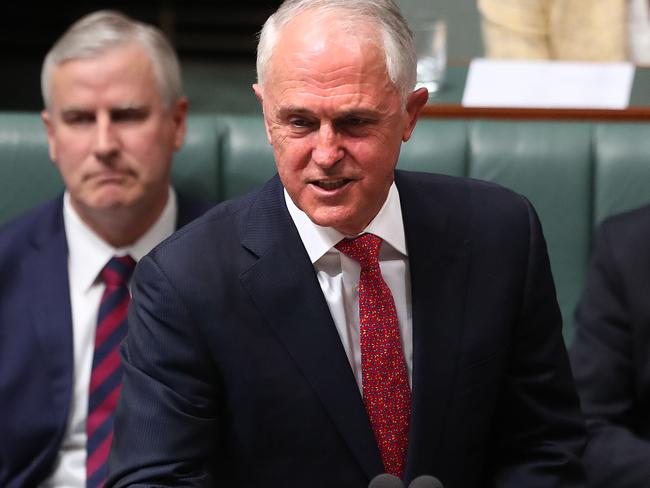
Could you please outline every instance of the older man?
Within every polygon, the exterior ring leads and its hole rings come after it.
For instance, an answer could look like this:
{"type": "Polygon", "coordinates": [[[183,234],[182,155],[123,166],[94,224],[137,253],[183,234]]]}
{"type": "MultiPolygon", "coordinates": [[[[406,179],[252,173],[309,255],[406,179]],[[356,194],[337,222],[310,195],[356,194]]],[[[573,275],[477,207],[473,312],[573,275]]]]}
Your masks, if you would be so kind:
{"type": "Polygon", "coordinates": [[[541,229],[532,207],[521,197],[489,183],[395,171],[401,144],[409,139],[428,93],[414,90],[415,57],[410,33],[393,0],[289,0],[265,23],[258,48],[258,83],[254,88],[263,108],[268,138],[273,147],[279,176],[248,196],[220,205],[143,259],[136,274],[130,320],[132,326],[124,346],[125,384],[117,415],[109,486],[366,487],[371,478],[385,471],[408,481],[422,474],[435,474],[448,487],[582,487],[583,473],[579,459],[585,435],[560,331],[561,322],[541,229]]]}
{"type": "Polygon", "coordinates": [[[202,213],[204,206],[185,201],[170,188],[170,167],[173,153],[184,143],[187,102],[181,92],[179,65],[174,51],[158,30],[114,12],[100,11],[81,19],[66,32],[46,56],[42,72],[42,89],[46,107],[42,114],[49,141],[50,155],[65,182],[66,193],[13,221],[0,231],[0,466],[0,487],[99,487],[106,478],[108,451],[112,436],[112,415],[120,387],[121,373],[118,346],[126,330],[126,309],[129,299],[128,282],[134,263],[176,228],[202,213]]]}

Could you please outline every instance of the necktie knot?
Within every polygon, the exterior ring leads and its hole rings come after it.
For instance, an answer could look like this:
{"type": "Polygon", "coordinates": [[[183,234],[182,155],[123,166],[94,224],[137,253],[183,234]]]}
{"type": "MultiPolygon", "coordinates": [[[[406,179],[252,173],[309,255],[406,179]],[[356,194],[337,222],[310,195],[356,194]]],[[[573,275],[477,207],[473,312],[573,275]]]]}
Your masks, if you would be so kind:
{"type": "Polygon", "coordinates": [[[127,284],[133,272],[136,262],[130,255],[118,256],[120,257],[115,256],[111,258],[102,270],[100,274],[103,281],[107,287],[116,288],[127,284]]]}
{"type": "Polygon", "coordinates": [[[339,251],[351,258],[359,262],[362,270],[366,270],[379,265],[379,253],[381,245],[383,241],[380,237],[369,233],[365,233],[358,237],[351,239],[343,239],[335,246],[339,251]]]}

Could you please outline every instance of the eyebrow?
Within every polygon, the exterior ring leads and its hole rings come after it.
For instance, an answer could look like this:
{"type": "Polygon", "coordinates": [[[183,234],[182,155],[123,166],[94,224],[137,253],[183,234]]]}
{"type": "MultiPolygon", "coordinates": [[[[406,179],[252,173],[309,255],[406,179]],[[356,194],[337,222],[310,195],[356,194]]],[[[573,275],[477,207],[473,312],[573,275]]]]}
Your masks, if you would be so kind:
{"type": "MultiPolygon", "coordinates": [[[[350,117],[356,117],[372,119],[379,116],[379,112],[376,110],[364,108],[352,108],[334,114],[334,119],[337,120],[344,119],[350,117]]],[[[279,115],[282,118],[286,118],[292,115],[311,116],[315,117],[316,116],[314,112],[303,107],[295,106],[288,106],[280,108],[279,115]]]]}
{"type": "Polygon", "coordinates": [[[115,107],[110,108],[109,112],[111,115],[131,113],[136,114],[141,114],[143,115],[148,113],[152,110],[149,106],[143,105],[133,105],[129,106],[125,106],[115,107]]]}
{"type": "MultiPolygon", "coordinates": [[[[110,107],[109,110],[110,112],[122,110],[148,110],[150,105],[144,104],[124,104],[110,107]]],[[[68,107],[62,108],[61,113],[71,112],[95,112],[96,110],[90,107],[72,105],[68,107]]]]}
{"type": "Polygon", "coordinates": [[[314,115],[313,112],[302,107],[294,106],[287,106],[279,109],[278,113],[281,118],[285,118],[291,115],[314,115]]]}
{"type": "MultiPolygon", "coordinates": [[[[127,113],[142,114],[146,114],[150,112],[151,108],[147,105],[123,105],[121,106],[111,107],[108,111],[111,116],[113,116],[127,113]]],[[[66,117],[85,114],[96,114],[96,109],[91,108],[72,106],[67,108],[62,109],[61,112],[62,117],[66,117]]]]}

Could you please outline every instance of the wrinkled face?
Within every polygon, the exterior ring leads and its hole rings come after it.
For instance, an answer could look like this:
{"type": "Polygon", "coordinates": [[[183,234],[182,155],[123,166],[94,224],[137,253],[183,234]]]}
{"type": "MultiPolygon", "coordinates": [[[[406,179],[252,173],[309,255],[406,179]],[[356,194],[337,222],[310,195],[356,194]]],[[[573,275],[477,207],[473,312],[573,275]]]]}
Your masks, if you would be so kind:
{"type": "Polygon", "coordinates": [[[58,168],[70,194],[72,204],[82,216],[113,209],[151,206],[161,208],[167,198],[171,160],[175,150],[181,147],[184,138],[187,103],[183,98],[169,108],[165,108],[155,81],[151,63],[144,49],[135,43],[109,49],[98,57],[65,61],[53,70],[50,86],[50,110],[42,113],[48,136],[50,155],[58,168]]]}
{"type": "Polygon", "coordinates": [[[392,181],[402,141],[408,140],[414,127],[419,110],[426,101],[426,90],[412,94],[405,107],[396,88],[387,75],[383,51],[373,39],[378,38],[371,26],[361,26],[355,35],[336,29],[335,17],[316,17],[308,11],[298,15],[284,28],[275,47],[264,86],[254,86],[258,98],[262,101],[268,138],[273,147],[277,168],[283,184],[294,203],[318,225],[332,227],[347,235],[357,234],[373,219],[383,205],[392,181]]]}

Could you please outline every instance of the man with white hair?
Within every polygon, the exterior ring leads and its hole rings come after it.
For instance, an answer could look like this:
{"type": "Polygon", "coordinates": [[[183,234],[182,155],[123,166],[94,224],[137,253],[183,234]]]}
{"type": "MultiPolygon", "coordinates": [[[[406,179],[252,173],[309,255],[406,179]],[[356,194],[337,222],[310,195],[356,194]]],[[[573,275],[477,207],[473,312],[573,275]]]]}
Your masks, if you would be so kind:
{"type": "Polygon", "coordinates": [[[182,146],[185,133],[187,102],[181,91],[179,63],[171,46],[158,30],[112,11],[100,11],[80,19],[61,37],[46,56],[42,71],[42,89],[45,105],[42,115],[48,135],[50,155],[66,186],[64,194],[16,219],[0,230],[0,472],[0,486],[5,488],[32,487],[101,487],[106,478],[108,453],[112,437],[113,413],[121,385],[119,346],[126,331],[126,312],[129,301],[129,278],[135,262],[174,230],[200,214],[208,207],[186,200],[170,187],[170,171],[173,153],[182,146]]]}
{"type": "Polygon", "coordinates": [[[422,474],[436,475],[446,487],[584,487],[580,456],[586,436],[561,334],[561,322],[542,232],[534,210],[524,198],[490,183],[396,170],[401,144],[409,139],[428,94],[425,88],[413,92],[416,62],[411,34],[393,0],[287,0],[264,25],[258,49],[258,83],[253,87],[262,104],[268,139],[273,147],[278,175],[258,190],[213,209],[142,260],[134,279],[129,335],[124,346],[125,384],[117,415],[108,486],[364,487],[382,471],[409,482],[422,474]]]}

